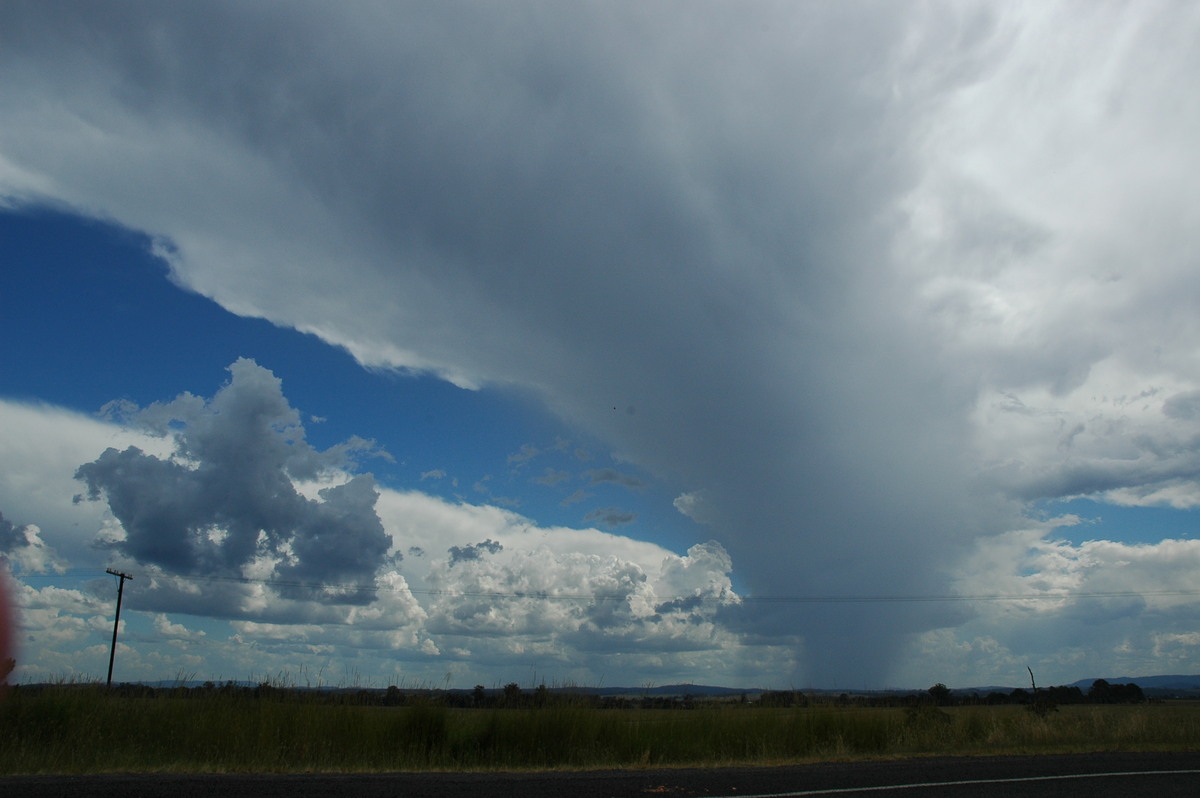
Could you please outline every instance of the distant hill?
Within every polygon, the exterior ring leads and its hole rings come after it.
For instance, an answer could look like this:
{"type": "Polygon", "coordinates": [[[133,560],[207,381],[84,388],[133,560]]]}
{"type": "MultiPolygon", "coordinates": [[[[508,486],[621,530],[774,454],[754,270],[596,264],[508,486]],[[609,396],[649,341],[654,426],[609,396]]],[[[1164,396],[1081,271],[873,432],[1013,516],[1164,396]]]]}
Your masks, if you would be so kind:
{"type": "Polygon", "coordinates": [[[763,689],[755,688],[733,688],[685,683],[650,687],[576,687],[550,688],[550,692],[559,692],[594,695],[679,696],[723,696],[760,693],[763,689]]]}
{"type": "MultiPolygon", "coordinates": [[[[1163,690],[1179,690],[1183,691],[1200,690],[1200,675],[1158,675],[1160,676],[1120,677],[1104,677],[1104,680],[1112,684],[1125,684],[1132,683],[1136,684],[1144,690],[1150,689],[1163,690]]],[[[1090,678],[1074,682],[1069,685],[1078,687],[1086,691],[1098,679],[1090,678]]]]}
{"type": "MultiPolygon", "coordinates": [[[[1200,692],[1200,675],[1158,675],[1156,676],[1122,677],[1091,677],[1062,685],[1049,684],[1039,685],[1039,687],[1050,687],[1054,686],[1077,687],[1086,693],[1098,678],[1102,678],[1111,684],[1136,684],[1145,691],[1153,691],[1157,693],[1182,692],[1200,692]]],[[[1027,683],[1015,686],[1000,686],[996,685],[953,688],[952,692],[958,694],[978,693],[983,694],[994,692],[1009,693],[1015,689],[1031,690],[1031,686],[1027,683]]]]}
{"type": "MultiPolygon", "coordinates": [[[[604,696],[709,697],[748,695],[753,697],[766,691],[780,688],[738,688],[685,683],[656,686],[600,687],[569,686],[548,688],[550,692],[604,696]]],[[[1111,684],[1136,684],[1150,695],[1166,696],[1182,693],[1200,695],[1200,675],[1157,675],[1132,677],[1103,677],[1111,684]]],[[[925,688],[873,690],[847,690],[812,688],[804,688],[798,692],[817,694],[835,694],[843,692],[866,695],[897,695],[925,692],[925,688]]],[[[953,688],[952,692],[960,695],[974,693],[984,695],[994,692],[1009,693],[1018,687],[989,685],[960,688],[953,688]]],[[[139,682],[155,688],[187,687],[192,688],[199,687],[204,683],[198,680],[160,680],[139,682]]],[[[314,689],[334,691],[356,691],[362,689],[381,692],[383,688],[337,687],[326,686],[318,687],[294,686],[293,689],[314,689]]],[[[1086,693],[1098,678],[1085,678],[1064,686],[1077,687],[1086,693]]],[[[258,684],[252,681],[237,680],[230,683],[239,687],[252,687],[258,684]]],[[[452,688],[444,692],[453,693],[472,692],[466,688],[452,688]]],[[[501,692],[499,686],[485,690],[489,695],[501,692]]],[[[1030,689],[1028,684],[1022,684],[1019,689],[1030,689]]],[[[522,686],[522,690],[532,690],[530,686],[522,686]]],[[[217,682],[218,687],[227,682],[217,682]]]]}

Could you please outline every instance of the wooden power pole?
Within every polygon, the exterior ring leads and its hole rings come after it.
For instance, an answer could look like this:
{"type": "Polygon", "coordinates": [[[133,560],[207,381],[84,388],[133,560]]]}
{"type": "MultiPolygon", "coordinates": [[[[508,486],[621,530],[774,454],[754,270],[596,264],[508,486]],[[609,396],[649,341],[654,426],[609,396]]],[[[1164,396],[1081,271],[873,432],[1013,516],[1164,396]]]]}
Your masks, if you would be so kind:
{"type": "Polygon", "coordinates": [[[123,587],[125,579],[133,579],[131,575],[108,568],[105,572],[119,577],[119,583],[115,617],[107,679],[107,685],[111,687],[114,660],[123,592],[123,587]]]}

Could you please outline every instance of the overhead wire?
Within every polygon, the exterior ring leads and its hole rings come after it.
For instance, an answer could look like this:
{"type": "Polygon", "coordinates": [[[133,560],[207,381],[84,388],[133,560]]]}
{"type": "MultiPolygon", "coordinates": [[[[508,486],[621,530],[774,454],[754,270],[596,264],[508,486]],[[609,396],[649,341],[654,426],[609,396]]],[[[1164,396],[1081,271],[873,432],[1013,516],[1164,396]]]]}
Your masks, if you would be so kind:
{"type": "MultiPolygon", "coordinates": [[[[709,602],[730,599],[731,593],[668,596],[621,593],[577,593],[538,591],[492,591],[416,588],[407,585],[403,588],[386,585],[349,584],[204,574],[155,574],[165,579],[179,579],[187,581],[260,585],[278,588],[348,593],[363,592],[408,592],[414,595],[505,600],[532,599],[550,601],[624,601],[635,595],[660,603],[669,603],[674,601],[709,602]]],[[[876,604],[899,603],[1056,601],[1077,599],[1159,598],[1200,596],[1198,588],[1148,591],[1102,591],[972,594],[895,594],[741,595],[737,596],[738,603],[757,604],[876,604]]],[[[104,576],[106,572],[99,569],[70,569],[60,573],[15,575],[21,580],[66,577],[84,578],[104,576]]]]}

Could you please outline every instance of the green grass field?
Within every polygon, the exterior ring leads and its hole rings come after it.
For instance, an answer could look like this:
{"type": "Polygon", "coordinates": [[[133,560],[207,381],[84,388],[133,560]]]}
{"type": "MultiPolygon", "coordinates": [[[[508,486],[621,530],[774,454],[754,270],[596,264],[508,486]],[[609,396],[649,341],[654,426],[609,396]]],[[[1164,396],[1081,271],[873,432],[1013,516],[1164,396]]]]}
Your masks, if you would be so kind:
{"type": "Polygon", "coordinates": [[[328,772],[412,770],[569,769],[669,766],[762,765],[841,759],[921,756],[1155,750],[1194,750],[1200,747],[1200,703],[1170,702],[1124,706],[1076,705],[1040,717],[1020,706],[873,708],[820,705],[784,709],[732,704],[688,709],[601,709],[564,700],[539,708],[454,709],[429,701],[394,707],[340,705],[282,697],[262,698],[239,695],[129,697],[90,686],[71,685],[36,691],[12,691],[0,705],[0,774],[131,772],[328,772]]]}

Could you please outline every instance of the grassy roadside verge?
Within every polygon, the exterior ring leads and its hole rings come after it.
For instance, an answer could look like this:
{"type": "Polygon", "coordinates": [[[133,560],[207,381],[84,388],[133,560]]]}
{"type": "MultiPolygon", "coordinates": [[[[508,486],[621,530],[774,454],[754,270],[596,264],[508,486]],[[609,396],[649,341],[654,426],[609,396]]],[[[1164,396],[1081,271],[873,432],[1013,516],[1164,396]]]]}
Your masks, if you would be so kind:
{"type": "Polygon", "coordinates": [[[596,708],[564,701],[537,708],[456,709],[430,701],[395,707],[345,706],[275,698],[215,695],[201,699],[164,696],[146,698],[117,695],[98,687],[70,686],[24,695],[14,690],[0,706],[0,775],[118,772],[264,772],[567,769],[793,763],[818,760],[943,755],[1016,754],[1200,749],[1200,705],[1186,702],[1115,706],[1084,705],[1067,707],[1043,717],[1013,706],[885,708],[822,706],[780,708],[728,705],[681,710],[596,708]]]}

